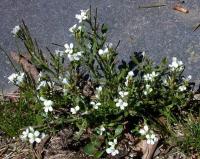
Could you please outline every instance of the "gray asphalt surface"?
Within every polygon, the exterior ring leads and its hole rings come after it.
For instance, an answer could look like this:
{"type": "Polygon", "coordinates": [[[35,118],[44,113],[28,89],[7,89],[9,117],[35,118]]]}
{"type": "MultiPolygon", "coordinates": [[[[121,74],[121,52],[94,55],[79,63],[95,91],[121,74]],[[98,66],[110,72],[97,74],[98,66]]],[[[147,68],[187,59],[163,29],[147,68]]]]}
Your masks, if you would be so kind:
{"type": "MultiPolygon", "coordinates": [[[[24,19],[26,23],[29,27],[32,34],[38,40],[41,47],[50,46],[51,42],[63,44],[66,42],[70,42],[71,38],[68,29],[70,27],[78,21],[73,17],[78,13],[80,9],[87,9],[90,5],[94,8],[97,7],[99,14],[99,20],[109,25],[110,32],[109,36],[112,43],[117,43],[118,40],[122,40],[119,49],[121,59],[128,59],[129,55],[134,51],[146,51],[151,57],[157,61],[166,56],[170,58],[175,55],[184,62],[186,66],[186,74],[191,74],[193,77],[193,81],[198,82],[200,77],[199,69],[200,71],[200,29],[194,32],[193,31],[193,26],[200,22],[200,0],[185,0],[184,6],[189,9],[189,13],[186,14],[175,11],[172,8],[177,1],[178,0],[0,0],[0,45],[9,52],[16,50],[15,41],[10,33],[13,27],[21,23],[21,19],[24,19]],[[138,5],[146,5],[151,4],[154,2],[164,3],[168,6],[158,8],[138,9],[138,5]]],[[[0,87],[6,89],[10,87],[6,77],[10,75],[13,71],[13,70],[6,57],[1,52],[0,57],[0,87]]]]}

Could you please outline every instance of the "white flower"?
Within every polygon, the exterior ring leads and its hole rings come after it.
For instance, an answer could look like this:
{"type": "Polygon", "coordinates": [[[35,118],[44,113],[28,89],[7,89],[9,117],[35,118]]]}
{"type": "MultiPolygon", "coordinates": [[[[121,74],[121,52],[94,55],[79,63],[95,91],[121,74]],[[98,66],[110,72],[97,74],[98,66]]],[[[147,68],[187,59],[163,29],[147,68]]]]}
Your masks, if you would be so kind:
{"type": "Polygon", "coordinates": [[[127,76],[126,77],[125,85],[128,86],[129,82],[133,77],[134,76],[134,72],[133,71],[129,71],[127,76]]]}
{"type": "Polygon", "coordinates": [[[147,142],[147,144],[151,144],[151,145],[155,144],[158,140],[158,139],[154,133],[152,131],[151,134],[147,134],[146,136],[147,142]]]}
{"type": "Polygon", "coordinates": [[[186,78],[182,77],[184,78],[181,78],[187,82],[191,80],[192,78],[192,76],[190,75],[186,78]]]}
{"type": "Polygon", "coordinates": [[[82,26],[78,26],[78,30],[80,31],[84,28],[82,26]]]}
{"type": "Polygon", "coordinates": [[[86,110],[85,112],[81,113],[81,115],[86,115],[90,113],[86,110]]]}
{"type": "Polygon", "coordinates": [[[119,155],[119,151],[116,149],[115,148],[115,147],[117,143],[117,139],[113,139],[115,140],[112,142],[108,142],[108,145],[110,145],[110,147],[106,149],[106,151],[107,153],[112,155],[113,156],[117,155],[118,153],[119,155]]]}
{"type": "Polygon", "coordinates": [[[149,84],[147,84],[145,90],[144,91],[144,95],[146,95],[152,92],[153,90],[149,84]]]}
{"type": "Polygon", "coordinates": [[[23,141],[25,141],[27,138],[29,133],[29,129],[27,128],[26,130],[22,132],[22,135],[20,135],[20,139],[23,141]]]}
{"type": "Polygon", "coordinates": [[[95,103],[93,100],[91,103],[90,101],[91,106],[92,104],[94,109],[98,109],[101,104],[102,103],[97,102],[99,103],[95,103]]]}
{"type": "Polygon", "coordinates": [[[96,88],[96,90],[99,94],[102,90],[102,86],[100,86],[96,88]]]}
{"type": "Polygon", "coordinates": [[[44,110],[46,113],[51,112],[53,111],[52,104],[53,106],[53,101],[49,100],[44,100],[44,104],[43,102],[44,106],[44,110]]]}
{"type": "Polygon", "coordinates": [[[23,82],[25,74],[26,73],[20,72],[19,73],[15,73],[11,74],[8,78],[9,82],[11,82],[18,85],[23,82]]]}
{"type": "Polygon", "coordinates": [[[108,142],[109,145],[114,147],[117,143],[117,139],[114,139],[113,142],[108,142]]]}
{"type": "Polygon", "coordinates": [[[126,109],[124,108],[128,106],[128,105],[129,104],[121,99],[117,99],[116,102],[116,107],[120,107],[121,111],[122,110],[126,109]]]}
{"type": "Polygon", "coordinates": [[[133,77],[134,76],[134,72],[133,71],[129,71],[127,77],[133,77]]]}
{"type": "Polygon", "coordinates": [[[182,61],[178,61],[176,57],[173,57],[172,60],[172,64],[169,64],[169,68],[170,67],[172,71],[174,71],[179,68],[179,70],[182,70],[183,66],[183,62],[182,61]]]}
{"type": "Polygon", "coordinates": [[[192,79],[192,76],[190,74],[187,78],[188,81],[192,79]]]}
{"type": "Polygon", "coordinates": [[[186,86],[184,85],[180,86],[179,86],[178,90],[179,88],[179,91],[183,92],[183,91],[187,90],[186,86]]]}
{"type": "Polygon", "coordinates": [[[173,79],[169,76],[165,79],[163,79],[163,83],[165,86],[169,86],[172,80],[173,79]]]}
{"type": "Polygon", "coordinates": [[[70,32],[73,33],[75,32],[77,25],[76,23],[75,25],[74,25],[71,27],[69,29],[70,32]]]}
{"type": "Polygon", "coordinates": [[[119,155],[119,151],[113,147],[112,146],[106,149],[106,151],[107,153],[112,155],[113,156],[117,155],[118,153],[119,155]]]}
{"type": "Polygon", "coordinates": [[[148,131],[149,129],[148,125],[145,125],[141,130],[140,128],[139,132],[141,135],[145,135],[148,131]]]}
{"type": "Polygon", "coordinates": [[[40,143],[41,142],[41,138],[39,137],[40,133],[39,131],[35,131],[31,132],[28,134],[29,141],[32,145],[34,142],[40,143]]]}
{"type": "Polygon", "coordinates": [[[44,139],[46,135],[47,134],[43,133],[41,135],[41,139],[44,139]]]}
{"type": "Polygon", "coordinates": [[[39,85],[37,86],[37,90],[38,90],[42,87],[50,86],[48,87],[52,88],[54,84],[54,83],[49,82],[51,81],[46,82],[48,81],[41,81],[39,85]]]}
{"type": "Polygon", "coordinates": [[[102,135],[105,130],[104,126],[102,125],[101,124],[100,131],[100,135],[102,135]]]}
{"type": "Polygon", "coordinates": [[[17,84],[21,83],[22,82],[23,82],[24,77],[25,73],[20,72],[18,75],[17,80],[17,84]]]}
{"type": "Polygon", "coordinates": [[[67,42],[64,46],[65,48],[65,53],[70,54],[74,53],[73,52],[73,50],[74,46],[73,43],[67,44],[67,42]]]}
{"type": "Polygon", "coordinates": [[[98,53],[100,54],[98,55],[104,55],[108,53],[109,53],[109,49],[107,48],[106,47],[103,51],[103,49],[99,49],[98,53]]]}
{"type": "Polygon", "coordinates": [[[79,24],[80,23],[83,21],[88,19],[88,11],[90,10],[81,10],[81,14],[77,14],[76,13],[75,18],[79,20],[79,24]]]}
{"type": "Polygon", "coordinates": [[[164,79],[163,82],[164,85],[167,86],[169,85],[169,83],[167,79],[164,79]]]}
{"type": "Polygon", "coordinates": [[[79,112],[80,108],[79,106],[74,107],[76,108],[71,108],[70,110],[72,114],[76,114],[78,110],[79,112]]]}
{"type": "Polygon", "coordinates": [[[9,82],[10,82],[14,83],[18,76],[18,74],[16,73],[12,73],[8,78],[9,82]]]}
{"type": "Polygon", "coordinates": [[[145,56],[146,52],[144,50],[142,53],[143,58],[145,56]]]}
{"type": "Polygon", "coordinates": [[[68,78],[63,78],[62,83],[65,84],[69,84],[68,80],[66,79],[68,78]]]}
{"type": "Polygon", "coordinates": [[[33,127],[29,126],[28,128],[30,132],[34,132],[34,131],[33,127]]]}
{"type": "Polygon", "coordinates": [[[76,23],[74,26],[73,24],[73,26],[69,28],[69,30],[71,33],[75,33],[77,31],[82,31],[83,27],[82,26],[78,26],[78,28],[76,23]]]}
{"type": "Polygon", "coordinates": [[[15,37],[20,30],[21,29],[19,25],[18,25],[16,26],[15,26],[11,32],[15,37]]]}
{"type": "Polygon", "coordinates": [[[100,56],[101,55],[105,53],[104,52],[101,48],[98,52],[100,56]]]}
{"type": "Polygon", "coordinates": [[[39,131],[35,131],[32,127],[28,127],[25,131],[22,132],[22,135],[20,135],[20,138],[23,140],[21,141],[30,140],[28,141],[32,144],[35,142],[39,143],[45,136],[45,135],[43,132],[41,135],[39,131]]]}
{"type": "Polygon", "coordinates": [[[151,77],[154,78],[158,76],[159,74],[154,71],[151,73],[151,77]]]}
{"type": "Polygon", "coordinates": [[[41,87],[45,87],[47,83],[46,81],[41,81],[39,85],[38,84],[37,89],[38,91],[41,87]]]}
{"type": "Polygon", "coordinates": [[[157,74],[154,70],[151,74],[147,73],[149,74],[144,75],[144,80],[147,81],[153,81],[155,78],[156,77],[158,76],[158,72],[157,74]]]}
{"type": "Polygon", "coordinates": [[[74,61],[74,56],[71,54],[66,55],[68,56],[69,61],[74,61]]]}
{"type": "Polygon", "coordinates": [[[79,61],[82,56],[82,53],[84,52],[80,51],[78,53],[77,51],[74,55],[74,59],[75,61],[79,61]]]}
{"type": "Polygon", "coordinates": [[[58,56],[63,56],[64,52],[64,51],[59,50],[55,50],[55,54],[58,56]]]}
{"type": "Polygon", "coordinates": [[[151,74],[145,74],[144,76],[144,80],[147,81],[148,81],[152,80],[151,76],[149,75],[151,74]]]}
{"type": "Polygon", "coordinates": [[[38,82],[40,82],[42,77],[43,77],[43,72],[40,72],[38,75],[37,83],[38,82]]]}
{"type": "Polygon", "coordinates": [[[44,102],[46,99],[43,97],[39,97],[40,100],[44,102]]]}
{"type": "Polygon", "coordinates": [[[146,91],[144,91],[144,95],[147,95],[149,93],[146,91]]]}
{"type": "Polygon", "coordinates": [[[102,86],[98,86],[100,87],[97,87],[95,92],[95,96],[97,99],[100,98],[100,94],[102,90],[102,86]]]}
{"type": "Polygon", "coordinates": [[[46,113],[54,111],[53,110],[52,105],[53,107],[54,102],[53,104],[53,101],[45,99],[44,97],[39,97],[39,99],[43,102],[44,108],[43,108],[45,112],[46,113]]]}
{"type": "Polygon", "coordinates": [[[22,135],[20,135],[20,139],[23,141],[25,141],[27,139],[30,132],[34,132],[34,129],[32,127],[28,127],[25,131],[22,132],[22,135]]]}
{"type": "Polygon", "coordinates": [[[156,141],[157,143],[158,139],[152,130],[149,129],[148,125],[145,125],[141,130],[140,128],[139,132],[141,135],[145,135],[145,136],[147,140],[147,144],[152,144],[153,145],[156,141]]]}
{"type": "Polygon", "coordinates": [[[128,92],[122,91],[120,91],[119,94],[123,99],[125,97],[128,96],[128,92]]]}
{"type": "Polygon", "coordinates": [[[68,57],[70,61],[79,61],[82,56],[82,53],[84,52],[81,51],[73,54],[68,54],[68,57]]]}

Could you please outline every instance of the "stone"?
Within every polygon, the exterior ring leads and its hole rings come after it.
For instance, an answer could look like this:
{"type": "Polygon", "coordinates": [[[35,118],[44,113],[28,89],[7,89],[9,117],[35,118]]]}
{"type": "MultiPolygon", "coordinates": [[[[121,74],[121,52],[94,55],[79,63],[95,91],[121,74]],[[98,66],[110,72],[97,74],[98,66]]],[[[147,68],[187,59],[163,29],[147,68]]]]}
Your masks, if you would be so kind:
{"type": "MultiPolygon", "coordinates": [[[[14,0],[1,0],[0,7],[0,30],[1,34],[0,39],[0,45],[9,52],[16,51],[15,41],[10,33],[13,27],[20,24],[22,19],[26,22],[32,34],[38,41],[41,47],[45,49],[45,45],[53,49],[57,49],[57,47],[51,45],[51,43],[56,43],[63,44],[72,40],[68,28],[76,23],[75,14],[79,13],[80,9],[88,9],[91,4],[93,9],[98,8],[99,21],[108,24],[110,30],[109,35],[109,41],[115,44],[121,39],[121,42],[119,47],[120,59],[128,60],[129,56],[134,51],[144,51],[158,63],[165,56],[170,58],[174,56],[183,61],[186,66],[186,75],[192,74],[193,78],[192,81],[198,82],[200,74],[199,72],[200,66],[200,35],[200,28],[193,32],[194,26],[200,22],[200,14],[199,10],[200,2],[199,0],[185,0],[182,5],[189,10],[188,14],[183,13],[173,10],[174,5],[179,1],[175,0],[162,0],[156,1],[162,4],[166,4],[167,6],[150,8],[138,8],[139,6],[152,4],[156,0],[83,0],[41,0],[37,1],[33,0],[22,0],[18,1],[14,0]]],[[[7,78],[13,71],[13,70],[5,55],[1,53],[0,56],[0,75],[0,88],[9,88],[7,78]]]]}

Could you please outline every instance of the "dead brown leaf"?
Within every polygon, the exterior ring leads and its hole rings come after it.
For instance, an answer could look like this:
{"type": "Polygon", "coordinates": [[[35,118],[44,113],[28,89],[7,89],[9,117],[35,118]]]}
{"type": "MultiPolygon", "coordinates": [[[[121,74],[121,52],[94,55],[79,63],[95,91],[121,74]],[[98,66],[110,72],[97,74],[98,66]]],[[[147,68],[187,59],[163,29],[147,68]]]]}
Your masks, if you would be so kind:
{"type": "Polygon", "coordinates": [[[184,13],[189,13],[189,10],[181,5],[177,4],[173,7],[174,10],[184,13]]]}
{"type": "Polygon", "coordinates": [[[34,152],[37,159],[42,159],[43,158],[42,154],[43,156],[44,148],[45,144],[49,141],[50,137],[49,135],[46,135],[44,139],[37,145],[36,144],[35,151],[36,152],[34,152]]]}
{"type": "Polygon", "coordinates": [[[152,144],[147,144],[146,140],[141,140],[136,146],[136,148],[137,150],[142,152],[143,154],[142,159],[152,159],[154,153],[157,147],[158,142],[154,143],[156,144],[150,145],[152,144]]]}
{"type": "Polygon", "coordinates": [[[11,55],[12,59],[19,64],[22,65],[23,68],[30,76],[31,77],[36,81],[38,77],[39,73],[39,72],[35,66],[30,62],[30,58],[29,56],[25,54],[25,55],[18,54],[14,52],[12,52],[11,55]]]}

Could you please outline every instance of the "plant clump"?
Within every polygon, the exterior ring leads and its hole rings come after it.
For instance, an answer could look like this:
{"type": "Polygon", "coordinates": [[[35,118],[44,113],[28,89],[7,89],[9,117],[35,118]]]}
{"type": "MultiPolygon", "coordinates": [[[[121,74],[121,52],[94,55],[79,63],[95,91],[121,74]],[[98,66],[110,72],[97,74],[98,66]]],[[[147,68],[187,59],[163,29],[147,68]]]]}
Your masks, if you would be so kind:
{"type": "MultiPolygon", "coordinates": [[[[128,134],[135,138],[135,141],[130,139],[129,144],[137,144],[137,140],[144,140],[147,145],[153,145],[162,142],[163,144],[170,145],[172,140],[180,137],[175,130],[176,125],[181,125],[186,116],[191,112],[196,105],[194,101],[194,91],[190,81],[191,76],[183,77],[184,67],[183,62],[174,57],[170,63],[165,57],[159,64],[155,64],[144,52],[134,52],[130,58],[130,61],[125,61],[118,59],[118,50],[119,42],[115,45],[107,42],[107,33],[108,29],[106,25],[97,23],[97,10],[94,15],[92,15],[91,9],[82,11],[74,17],[78,20],[78,24],[74,24],[68,31],[74,36],[74,42],[62,44],[53,44],[60,49],[57,49],[53,52],[47,48],[50,58],[46,58],[36,42],[31,36],[27,26],[24,24],[15,27],[12,32],[15,38],[21,40],[27,50],[31,64],[36,68],[39,74],[37,79],[32,78],[26,70],[18,68],[16,73],[9,76],[8,80],[14,84],[19,88],[19,97],[6,108],[5,104],[9,105],[9,101],[4,99],[1,103],[2,110],[0,113],[0,120],[6,121],[0,124],[0,129],[12,136],[19,135],[24,142],[28,141],[31,144],[36,144],[41,142],[47,134],[51,135],[66,127],[73,127],[73,141],[84,141],[83,149],[86,154],[95,158],[106,157],[116,157],[123,153],[118,143],[124,139],[128,134]],[[11,122],[16,115],[19,123],[16,125],[11,122]],[[14,127],[6,127],[6,124],[15,125],[14,127]],[[7,109],[11,110],[10,114],[15,115],[10,117],[7,109]],[[190,106],[192,102],[194,106],[190,106]]],[[[196,130],[197,123],[194,122],[190,129],[184,130],[199,137],[200,132],[196,130]]],[[[194,149],[199,150],[199,145],[194,139],[189,143],[194,149]]],[[[187,139],[192,136],[183,133],[187,139]]],[[[193,116],[195,119],[198,115],[197,111],[193,116]]]]}

